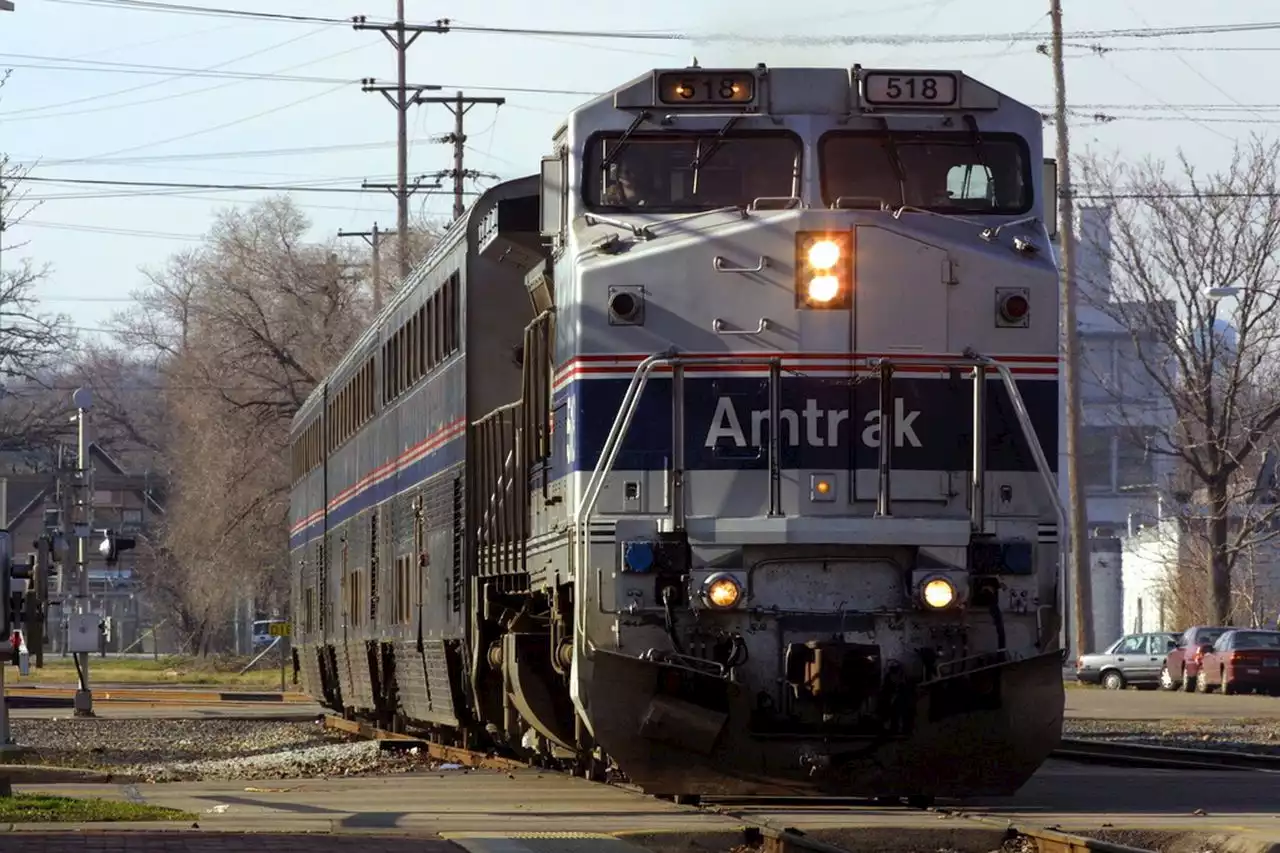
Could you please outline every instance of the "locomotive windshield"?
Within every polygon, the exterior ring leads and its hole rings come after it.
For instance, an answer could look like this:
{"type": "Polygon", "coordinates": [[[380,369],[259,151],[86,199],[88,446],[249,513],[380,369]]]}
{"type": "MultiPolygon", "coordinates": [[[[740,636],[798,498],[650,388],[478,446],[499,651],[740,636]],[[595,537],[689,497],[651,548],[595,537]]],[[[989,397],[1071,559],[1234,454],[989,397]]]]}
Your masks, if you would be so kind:
{"type": "Polygon", "coordinates": [[[761,197],[792,197],[798,195],[802,145],[798,138],[788,133],[730,133],[722,135],[710,132],[703,134],[632,135],[621,141],[622,134],[597,139],[589,148],[584,182],[587,202],[592,208],[652,212],[693,211],[733,205],[744,206],[761,197]]]}
{"type": "Polygon", "coordinates": [[[866,206],[866,201],[877,199],[894,208],[905,205],[941,213],[1023,214],[1033,207],[1033,187],[1025,143],[1018,137],[1005,134],[936,133],[837,132],[825,135],[820,146],[820,164],[824,202],[831,206],[844,197],[843,206],[866,206]]]}

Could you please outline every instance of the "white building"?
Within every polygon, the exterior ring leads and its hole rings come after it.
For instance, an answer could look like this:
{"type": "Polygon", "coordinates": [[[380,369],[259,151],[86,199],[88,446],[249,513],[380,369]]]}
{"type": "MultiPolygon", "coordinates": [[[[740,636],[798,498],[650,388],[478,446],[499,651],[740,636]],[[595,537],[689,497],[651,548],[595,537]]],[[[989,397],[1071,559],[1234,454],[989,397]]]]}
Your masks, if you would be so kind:
{"type": "MultiPolygon", "coordinates": [[[[1173,424],[1173,413],[1159,389],[1138,360],[1132,334],[1097,304],[1114,300],[1109,263],[1111,210],[1103,205],[1079,209],[1079,243],[1077,253],[1077,322],[1081,337],[1080,385],[1083,410],[1080,437],[1080,471],[1085,493],[1087,522],[1091,537],[1116,538],[1141,525],[1156,523],[1167,500],[1176,464],[1171,457],[1148,451],[1144,435],[1173,424]]],[[[1120,568],[1102,552],[1117,553],[1118,545],[1090,549],[1099,552],[1094,561],[1102,575],[1094,581],[1094,634],[1090,649],[1103,648],[1122,633],[1120,602],[1110,600],[1120,593],[1120,584],[1108,582],[1120,568]]],[[[1059,442],[1060,493],[1065,504],[1068,499],[1066,471],[1065,422],[1065,386],[1059,442]]],[[[1071,601],[1071,580],[1066,578],[1067,602],[1071,601]]],[[[1069,540],[1062,536],[1064,552],[1069,540]]]]}
{"type": "MultiPolygon", "coordinates": [[[[1195,529],[1202,520],[1167,517],[1158,524],[1146,527],[1125,540],[1122,564],[1123,608],[1123,633],[1162,631],[1182,631],[1191,626],[1180,622],[1180,598],[1195,597],[1202,603],[1209,598],[1200,570],[1179,580],[1179,565],[1201,570],[1207,560],[1204,533],[1195,529]]],[[[1280,608],[1280,539],[1260,537],[1240,552],[1232,571],[1232,624],[1251,627],[1273,627],[1280,608]]],[[[1247,503],[1238,507],[1237,518],[1250,507],[1247,503]]],[[[1265,512],[1273,508],[1257,507],[1265,512]]]]}

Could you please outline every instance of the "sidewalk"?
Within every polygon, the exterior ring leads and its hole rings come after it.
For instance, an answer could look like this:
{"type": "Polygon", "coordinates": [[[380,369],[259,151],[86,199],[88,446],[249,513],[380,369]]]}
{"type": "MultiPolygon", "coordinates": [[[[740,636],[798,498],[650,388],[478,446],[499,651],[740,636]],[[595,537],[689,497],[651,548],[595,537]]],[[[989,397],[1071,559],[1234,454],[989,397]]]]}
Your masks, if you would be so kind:
{"type": "Polygon", "coordinates": [[[126,832],[92,830],[84,832],[64,831],[45,833],[0,833],[0,853],[352,853],[353,849],[365,853],[460,853],[460,847],[435,837],[417,837],[337,834],[333,835],[307,834],[246,834],[175,830],[166,832],[152,829],[126,832]]]}

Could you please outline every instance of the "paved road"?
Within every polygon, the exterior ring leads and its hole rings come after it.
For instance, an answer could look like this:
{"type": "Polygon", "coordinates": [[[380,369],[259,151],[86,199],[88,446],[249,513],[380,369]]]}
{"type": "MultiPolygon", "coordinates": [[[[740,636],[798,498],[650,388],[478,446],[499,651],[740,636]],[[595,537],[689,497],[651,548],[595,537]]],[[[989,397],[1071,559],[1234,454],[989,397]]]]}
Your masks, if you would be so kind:
{"type": "Polygon", "coordinates": [[[1119,719],[1224,719],[1239,718],[1280,719],[1280,698],[1245,695],[1224,696],[1216,694],[1202,694],[1143,690],[1128,690],[1114,691],[1083,687],[1071,687],[1066,690],[1066,714],[1068,718],[1119,719]]]}
{"type": "Polygon", "coordinates": [[[288,835],[234,835],[218,833],[75,833],[0,835],[0,853],[352,853],[357,850],[361,853],[460,853],[459,848],[449,841],[436,839],[382,838],[356,840],[340,836],[288,835]]]}
{"type": "MultiPolygon", "coordinates": [[[[594,833],[728,831],[739,825],[732,817],[714,815],[633,794],[625,790],[542,772],[441,771],[388,777],[244,783],[217,782],[140,785],[17,786],[21,789],[135,800],[197,813],[200,829],[249,832],[389,832],[435,833],[590,832],[594,833]]],[[[1065,831],[1103,826],[1246,834],[1280,840],[1280,774],[1218,771],[1210,772],[1111,768],[1051,761],[1016,797],[964,803],[965,811],[1003,816],[1041,826],[1058,825],[1065,831]]],[[[746,809],[783,825],[809,829],[839,827],[938,829],[940,818],[933,814],[884,808],[822,805],[805,808],[766,806],[746,809]]]]}

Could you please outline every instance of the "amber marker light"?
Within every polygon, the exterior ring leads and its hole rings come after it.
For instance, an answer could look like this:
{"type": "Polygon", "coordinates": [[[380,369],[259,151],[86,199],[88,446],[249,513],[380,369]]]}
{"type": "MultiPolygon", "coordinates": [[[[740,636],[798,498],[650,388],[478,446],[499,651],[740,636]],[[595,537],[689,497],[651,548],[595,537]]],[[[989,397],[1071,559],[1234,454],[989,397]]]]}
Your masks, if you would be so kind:
{"type": "Polygon", "coordinates": [[[738,582],[733,576],[726,574],[717,574],[710,577],[703,583],[702,598],[709,608],[722,610],[734,608],[740,601],[742,596],[742,589],[738,582]]]}

